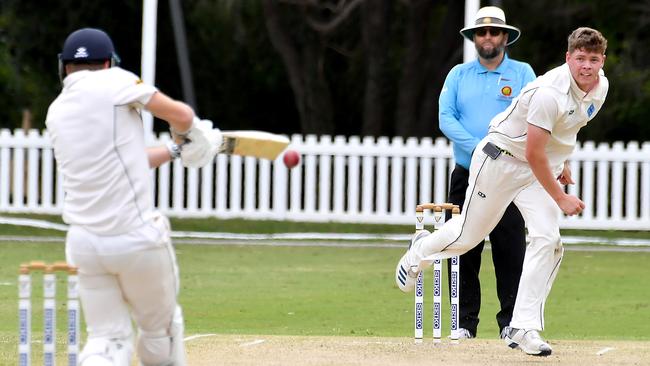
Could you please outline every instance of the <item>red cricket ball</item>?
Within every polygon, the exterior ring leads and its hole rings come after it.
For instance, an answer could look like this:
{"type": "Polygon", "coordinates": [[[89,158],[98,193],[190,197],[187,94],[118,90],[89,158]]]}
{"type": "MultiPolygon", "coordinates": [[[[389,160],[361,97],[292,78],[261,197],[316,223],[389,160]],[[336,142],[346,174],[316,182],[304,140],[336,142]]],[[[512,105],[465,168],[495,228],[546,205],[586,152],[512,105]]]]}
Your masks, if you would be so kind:
{"type": "Polygon", "coordinates": [[[300,160],[300,155],[297,151],[293,150],[288,150],[284,153],[283,160],[283,161],[286,167],[290,169],[294,167],[299,164],[300,160]]]}

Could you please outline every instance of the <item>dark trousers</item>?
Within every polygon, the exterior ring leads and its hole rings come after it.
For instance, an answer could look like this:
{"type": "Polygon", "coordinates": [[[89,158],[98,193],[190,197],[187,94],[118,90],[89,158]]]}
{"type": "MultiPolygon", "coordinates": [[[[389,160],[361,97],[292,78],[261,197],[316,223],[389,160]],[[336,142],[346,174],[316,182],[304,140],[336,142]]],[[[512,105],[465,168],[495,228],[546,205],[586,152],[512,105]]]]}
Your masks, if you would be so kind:
{"type": "MultiPolygon", "coordinates": [[[[489,235],[496,278],[497,294],[500,304],[500,311],[495,315],[500,331],[510,323],[515,302],[526,248],[524,220],[516,206],[512,202],[508,207],[499,223],[489,235]]],[[[479,320],[479,312],[481,304],[481,293],[479,277],[481,262],[481,256],[484,245],[484,240],[480,244],[460,257],[460,270],[459,303],[460,312],[459,327],[467,329],[476,337],[479,320]]],[[[468,185],[469,171],[461,166],[456,165],[451,175],[449,197],[449,201],[462,207],[468,185]]],[[[446,219],[450,218],[449,212],[446,219]]]]}

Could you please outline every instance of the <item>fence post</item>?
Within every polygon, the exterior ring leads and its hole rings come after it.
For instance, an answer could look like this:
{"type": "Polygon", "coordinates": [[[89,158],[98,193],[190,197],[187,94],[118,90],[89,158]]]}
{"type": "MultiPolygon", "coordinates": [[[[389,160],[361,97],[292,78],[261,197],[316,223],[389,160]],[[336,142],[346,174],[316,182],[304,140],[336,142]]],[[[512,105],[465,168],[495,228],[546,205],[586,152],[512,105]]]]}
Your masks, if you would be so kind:
{"type": "Polygon", "coordinates": [[[334,215],[343,215],[345,212],[344,201],[345,203],[345,180],[346,170],[345,168],[346,156],[340,152],[345,149],[346,145],[345,137],[341,136],[336,136],[334,141],[333,150],[335,152],[334,159],[334,171],[333,202],[333,211],[334,215]]]}
{"type": "Polygon", "coordinates": [[[394,137],[390,148],[392,152],[391,163],[391,176],[390,183],[391,187],[390,200],[391,203],[390,208],[390,216],[399,216],[404,215],[403,206],[403,168],[403,151],[404,145],[402,137],[394,137]]]}
{"type": "Polygon", "coordinates": [[[0,132],[0,208],[8,208],[9,204],[10,190],[11,186],[10,155],[11,154],[10,147],[13,142],[11,134],[8,129],[2,129],[0,132]]]}
{"type": "MultiPolygon", "coordinates": [[[[646,160],[642,162],[641,175],[641,186],[642,188],[640,197],[641,207],[641,219],[647,223],[650,219],[650,160],[646,160]]],[[[646,157],[650,156],[650,142],[644,142],[642,148],[643,153],[642,155],[646,157]]]]}
{"type": "MultiPolygon", "coordinates": [[[[392,223],[406,223],[410,221],[405,211],[419,201],[446,201],[449,175],[453,169],[453,159],[449,142],[445,139],[388,138],[328,136],[309,136],[293,135],[292,147],[303,154],[303,164],[288,171],[279,158],[272,162],[234,156],[218,155],[213,165],[197,170],[185,169],[179,161],[161,166],[152,176],[155,200],[159,209],[175,216],[186,217],[199,215],[223,217],[270,218],[297,220],[392,223]]],[[[650,141],[642,144],[616,142],[611,145],[586,142],[577,144],[570,162],[573,177],[577,184],[566,187],[566,191],[581,198],[588,205],[582,215],[562,218],[562,228],[650,229],[650,141]]],[[[0,134],[0,211],[10,212],[60,213],[64,199],[63,182],[60,171],[56,167],[49,137],[46,132],[1,129],[0,134]]],[[[161,134],[159,142],[169,138],[166,134],[161,134]]]]}
{"type": "Polygon", "coordinates": [[[377,142],[377,148],[380,153],[377,159],[376,193],[377,206],[376,213],[380,216],[386,216],[388,212],[388,208],[389,196],[388,191],[389,183],[389,156],[388,152],[390,151],[389,144],[389,139],[386,137],[380,137],[377,142]]]}

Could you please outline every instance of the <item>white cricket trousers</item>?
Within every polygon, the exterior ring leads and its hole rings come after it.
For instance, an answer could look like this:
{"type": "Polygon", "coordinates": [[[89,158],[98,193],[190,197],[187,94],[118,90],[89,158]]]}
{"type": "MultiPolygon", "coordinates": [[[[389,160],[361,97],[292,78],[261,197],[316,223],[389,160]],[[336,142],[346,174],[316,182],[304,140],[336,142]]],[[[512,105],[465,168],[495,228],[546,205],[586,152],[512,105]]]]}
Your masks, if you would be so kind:
{"type": "Polygon", "coordinates": [[[481,150],[489,140],[487,136],[478,145],[472,157],[469,180],[464,207],[461,215],[446,222],[441,229],[423,239],[420,254],[428,259],[447,258],[465,253],[474,247],[490,233],[498,223],[510,202],[514,202],[525,220],[530,242],[527,246],[517,297],[510,326],[517,328],[544,330],[544,304],[556,275],[560,264],[563,252],[559,229],[561,210],[536,179],[528,164],[502,153],[496,160],[489,157],[481,150]]]}
{"type": "Polygon", "coordinates": [[[150,222],[135,230],[126,234],[111,236],[102,236],[94,234],[78,226],[71,226],[68,232],[66,243],[66,256],[68,261],[79,268],[79,290],[89,340],[95,338],[108,340],[117,339],[133,342],[132,320],[136,322],[141,338],[168,336],[173,325],[174,312],[177,310],[178,272],[174,250],[171,244],[169,224],[165,217],[157,215],[150,222]]]}

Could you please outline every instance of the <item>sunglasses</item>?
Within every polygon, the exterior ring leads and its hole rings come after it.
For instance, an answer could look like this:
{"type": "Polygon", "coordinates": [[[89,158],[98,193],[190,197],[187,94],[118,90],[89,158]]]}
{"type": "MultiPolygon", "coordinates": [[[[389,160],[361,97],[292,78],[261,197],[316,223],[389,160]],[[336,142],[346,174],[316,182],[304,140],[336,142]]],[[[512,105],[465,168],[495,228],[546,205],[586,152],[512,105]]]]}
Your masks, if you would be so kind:
{"type": "Polygon", "coordinates": [[[480,37],[481,37],[485,36],[488,32],[491,36],[498,36],[502,34],[502,30],[495,28],[480,28],[476,30],[475,29],[475,34],[480,37]]]}

